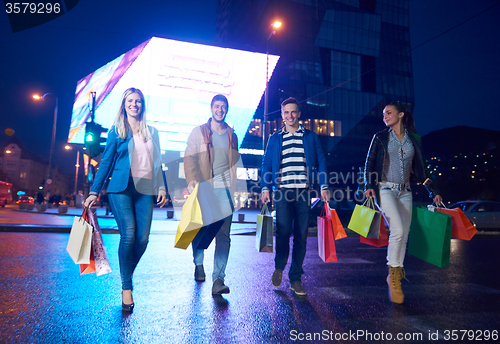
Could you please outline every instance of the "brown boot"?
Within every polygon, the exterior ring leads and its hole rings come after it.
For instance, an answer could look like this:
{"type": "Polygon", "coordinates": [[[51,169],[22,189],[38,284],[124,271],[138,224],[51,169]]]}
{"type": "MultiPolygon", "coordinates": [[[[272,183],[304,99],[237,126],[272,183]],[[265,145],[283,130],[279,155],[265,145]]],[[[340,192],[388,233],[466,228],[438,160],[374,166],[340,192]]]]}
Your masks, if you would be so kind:
{"type": "Polygon", "coordinates": [[[403,303],[404,299],[404,295],[402,291],[401,284],[401,280],[403,276],[403,267],[395,267],[389,266],[389,274],[387,277],[387,283],[389,287],[389,297],[391,302],[399,304],[403,303]]]}

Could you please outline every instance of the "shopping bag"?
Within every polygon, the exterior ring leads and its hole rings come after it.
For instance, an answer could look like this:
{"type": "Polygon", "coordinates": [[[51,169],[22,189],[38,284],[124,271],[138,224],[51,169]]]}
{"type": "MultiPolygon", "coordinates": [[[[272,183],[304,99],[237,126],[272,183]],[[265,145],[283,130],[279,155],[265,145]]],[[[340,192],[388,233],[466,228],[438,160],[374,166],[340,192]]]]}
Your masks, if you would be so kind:
{"type": "Polygon", "coordinates": [[[257,215],[256,236],[256,247],[259,252],[273,252],[273,229],[274,225],[272,216],[268,215],[268,208],[267,204],[264,204],[261,211],[261,215],[257,215]]]}
{"type": "Polygon", "coordinates": [[[321,212],[319,217],[317,217],[317,227],[318,249],[318,253],[321,259],[325,262],[336,262],[337,258],[335,244],[335,240],[333,228],[333,223],[330,217],[326,215],[329,209],[326,203],[321,212]]]}
{"type": "Polygon", "coordinates": [[[325,208],[326,217],[330,218],[332,225],[334,235],[334,239],[337,240],[347,237],[347,235],[343,226],[339,218],[335,209],[330,208],[328,203],[326,201],[325,203],[325,208]]]}
{"type": "Polygon", "coordinates": [[[200,205],[198,201],[197,195],[199,188],[199,183],[197,183],[191,194],[189,196],[182,208],[182,213],[179,225],[178,226],[175,240],[174,247],[185,249],[187,248],[203,225],[203,220],[200,205]]]}
{"type": "Polygon", "coordinates": [[[461,209],[457,208],[452,209],[444,208],[434,208],[438,211],[442,213],[451,215],[451,238],[460,239],[469,241],[476,234],[477,230],[471,222],[462,211],[461,209]]]}
{"type": "Polygon", "coordinates": [[[386,246],[389,244],[389,240],[387,230],[389,227],[389,223],[385,215],[380,208],[376,202],[375,203],[375,204],[377,208],[380,212],[382,219],[380,223],[379,239],[366,238],[362,236],[360,236],[360,242],[366,244],[377,247],[381,247],[386,246]]]}
{"type": "Polygon", "coordinates": [[[90,257],[89,264],[79,264],[80,271],[80,275],[92,273],[96,272],[96,267],[94,254],[93,249],[90,254],[90,257]]]}
{"type": "Polygon", "coordinates": [[[91,247],[92,233],[92,226],[89,224],[88,219],[87,209],[84,207],[83,212],[81,217],[75,216],[71,230],[66,250],[69,254],[75,264],[89,264],[90,262],[91,247]]]}
{"type": "Polygon", "coordinates": [[[451,216],[437,211],[433,211],[429,210],[425,207],[413,207],[412,214],[412,218],[408,242],[408,253],[416,257],[439,267],[449,266],[451,234],[451,216]]]}
{"type": "MultiPolygon", "coordinates": [[[[112,271],[110,266],[106,249],[104,245],[102,237],[102,233],[97,220],[96,210],[93,208],[91,208],[91,212],[89,214],[89,221],[93,228],[92,241],[92,252],[94,259],[95,270],[97,277],[111,272],[112,271]]],[[[91,264],[92,262],[92,256],[91,258],[91,264]]]]}
{"type": "Polygon", "coordinates": [[[370,197],[361,205],[356,205],[348,225],[348,228],[366,238],[378,239],[379,235],[380,228],[381,216],[380,211],[375,210],[374,202],[372,197],[370,197]],[[369,206],[366,206],[367,202],[369,206]]]}
{"type": "Polygon", "coordinates": [[[193,239],[191,244],[194,249],[207,249],[224,223],[224,219],[217,199],[212,186],[210,182],[206,181],[200,181],[197,197],[202,215],[203,227],[201,227],[196,235],[193,239]]]}

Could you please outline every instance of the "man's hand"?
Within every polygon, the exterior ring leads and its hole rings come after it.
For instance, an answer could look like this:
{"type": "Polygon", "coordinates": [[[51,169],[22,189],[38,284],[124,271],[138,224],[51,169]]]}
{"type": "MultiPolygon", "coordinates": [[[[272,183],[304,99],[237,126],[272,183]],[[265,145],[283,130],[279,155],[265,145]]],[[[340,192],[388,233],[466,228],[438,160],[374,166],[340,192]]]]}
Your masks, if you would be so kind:
{"type": "Polygon", "coordinates": [[[189,194],[191,194],[195,187],[197,183],[198,182],[194,180],[192,181],[188,184],[187,190],[188,189],[189,194]]]}
{"type": "Polygon", "coordinates": [[[261,200],[263,204],[268,204],[266,203],[270,202],[270,195],[269,191],[262,191],[261,198],[261,200]]]}
{"type": "Polygon", "coordinates": [[[161,207],[163,207],[165,205],[166,201],[166,190],[162,189],[158,191],[157,204],[158,205],[161,207]]]}
{"type": "Polygon", "coordinates": [[[322,190],[321,191],[321,197],[323,201],[323,202],[328,203],[329,201],[329,191],[328,189],[324,189],[322,190]]]}

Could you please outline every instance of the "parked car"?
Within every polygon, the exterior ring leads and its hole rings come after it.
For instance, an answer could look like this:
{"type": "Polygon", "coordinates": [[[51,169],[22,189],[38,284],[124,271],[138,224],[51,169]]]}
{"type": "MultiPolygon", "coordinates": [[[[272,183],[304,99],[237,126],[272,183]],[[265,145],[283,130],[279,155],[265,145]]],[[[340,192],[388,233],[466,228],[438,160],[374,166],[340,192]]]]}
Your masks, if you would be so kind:
{"type": "Polygon", "coordinates": [[[485,230],[500,229],[500,202],[486,201],[463,201],[453,204],[447,208],[460,208],[471,222],[475,225],[478,230],[485,230]]]}
{"type": "Polygon", "coordinates": [[[16,203],[19,204],[34,204],[34,198],[29,196],[20,196],[20,197],[16,203]]]}

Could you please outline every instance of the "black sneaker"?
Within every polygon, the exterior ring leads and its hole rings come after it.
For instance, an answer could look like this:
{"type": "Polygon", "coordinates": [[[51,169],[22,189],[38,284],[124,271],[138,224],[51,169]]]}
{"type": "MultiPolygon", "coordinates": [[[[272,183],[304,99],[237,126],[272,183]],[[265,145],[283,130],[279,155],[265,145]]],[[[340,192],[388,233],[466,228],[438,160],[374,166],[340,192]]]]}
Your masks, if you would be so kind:
{"type": "Polygon", "coordinates": [[[290,288],[296,295],[301,296],[305,296],[307,293],[302,285],[300,281],[297,281],[292,283],[290,288]]]}
{"type": "Polygon", "coordinates": [[[215,295],[222,294],[226,294],[230,293],[229,287],[226,286],[221,278],[217,278],[213,284],[212,290],[212,294],[215,295]]]}
{"type": "Polygon", "coordinates": [[[272,277],[272,283],[274,287],[279,287],[281,284],[282,280],[282,276],[283,270],[278,270],[276,269],[273,274],[272,277]]]}
{"type": "Polygon", "coordinates": [[[205,274],[203,265],[197,265],[196,264],[195,269],[194,277],[196,281],[201,282],[205,281],[205,274]]]}

